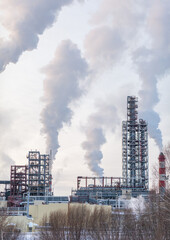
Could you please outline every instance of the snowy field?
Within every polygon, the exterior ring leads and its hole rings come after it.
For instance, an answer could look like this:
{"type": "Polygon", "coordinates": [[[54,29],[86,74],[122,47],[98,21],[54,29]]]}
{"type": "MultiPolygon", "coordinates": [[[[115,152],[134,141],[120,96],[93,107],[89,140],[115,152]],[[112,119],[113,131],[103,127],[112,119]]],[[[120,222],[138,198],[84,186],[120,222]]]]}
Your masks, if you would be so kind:
{"type": "Polygon", "coordinates": [[[29,233],[24,233],[19,236],[18,240],[38,240],[38,235],[39,234],[35,233],[27,232],[29,233]]]}

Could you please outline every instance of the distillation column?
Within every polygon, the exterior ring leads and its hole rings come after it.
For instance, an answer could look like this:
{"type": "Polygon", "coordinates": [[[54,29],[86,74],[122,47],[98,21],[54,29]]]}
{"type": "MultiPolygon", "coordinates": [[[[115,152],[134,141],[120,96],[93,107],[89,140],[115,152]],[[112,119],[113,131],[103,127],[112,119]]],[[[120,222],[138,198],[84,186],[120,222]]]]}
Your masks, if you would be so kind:
{"type": "Polygon", "coordinates": [[[148,189],[148,141],[147,124],[144,120],[140,119],[138,123],[138,110],[137,112],[138,105],[138,101],[137,97],[131,96],[127,96],[127,121],[122,121],[122,166],[123,178],[125,178],[124,183],[125,187],[136,189],[134,188],[148,189]]]}

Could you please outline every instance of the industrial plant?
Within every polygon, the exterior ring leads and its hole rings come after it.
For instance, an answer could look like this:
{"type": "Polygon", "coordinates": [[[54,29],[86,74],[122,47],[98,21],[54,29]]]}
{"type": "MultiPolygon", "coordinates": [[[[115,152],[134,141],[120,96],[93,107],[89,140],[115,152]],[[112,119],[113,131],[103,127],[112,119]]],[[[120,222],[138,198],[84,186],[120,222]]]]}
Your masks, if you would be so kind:
{"type": "MultiPolygon", "coordinates": [[[[28,160],[28,165],[12,165],[11,168],[10,181],[0,181],[0,184],[6,185],[5,186],[4,192],[1,192],[1,198],[5,198],[7,201],[7,207],[25,207],[28,203],[33,205],[35,201],[39,201],[48,203],[55,202],[68,202],[68,197],[63,197],[53,196],[52,189],[51,161],[52,161],[51,157],[51,153],[49,154],[41,154],[36,150],[34,151],[29,151],[27,158],[28,160]]],[[[26,207],[25,210],[26,212],[26,207]]]]}
{"type": "MultiPolygon", "coordinates": [[[[77,176],[77,189],[72,191],[71,201],[83,202],[96,203],[105,203],[112,204],[116,207],[118,200],[121,197],[122,200],[126,198],[135,197],[142,195],[146,200],[148,195],[149,190],[148,165],[148,127],[146,121],[142,119],[138,119],[138,101],[137,97],[133,96],[127,96],[127,120],[122,122],[122,177],[87,177],[77,176]]],[[[119,201],[119,205],[121,205],[121,201],[119,201]]]]}
{"type": "MultiPolygon", "coordinates": [[[[1,202],[5,202],[3,206],[1,203],[1,208],[8,209],[9,214],[14,215],[19,213],[28,217],[30,214],[29,209],[30,205],[43,204],[49,205],[51,203],[84,203],[104,205],[109,205],[113,208],[124,208],[127,200],[128,202],[132,197],[136,198],[141,195],[147,201],[149,193],[149,181],[148,150],[148,126],[146,121],[142,119],[138,119],[138,98],[134,96],[127,96],[127,119],[122,122],[122,176],[118,177],[96,176],[97,177],[85,176],[77,176],[77,188],[71,192],[71,196],[55,196],[52,191],[52,176],[51,171],[52,153],[48,154],[42,154],[38,151],[29,151],[27,157],[28,161],[28,165],[11,165],[10,180],[6,181],[2,180],[0,184],[5,186],[3,192],[1,192],[1,202]]],[[[164,194],[166,187],[166,182],[165,155],[160,152],[159,161],[159,190],[160,194],[164,194]]]]}

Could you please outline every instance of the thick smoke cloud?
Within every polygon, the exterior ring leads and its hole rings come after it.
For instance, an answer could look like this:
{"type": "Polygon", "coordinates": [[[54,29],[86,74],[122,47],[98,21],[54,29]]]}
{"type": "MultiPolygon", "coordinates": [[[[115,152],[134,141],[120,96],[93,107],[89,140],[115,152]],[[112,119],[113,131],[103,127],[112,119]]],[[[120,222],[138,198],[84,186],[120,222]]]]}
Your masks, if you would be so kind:
{"type": "Polygon", "coordinates": [[[16,63],[19,57],[24,51],[28,51],[32,50],[37,47],[39,39],[39,35],[43,33],[45,29],[49,27],[53,24],[55,20],[57,15],[62,8],[64,6],[74,1],[72,0],[38,0],[34,1],[26,0],[25,1],[19,0],[4,0],[0,2],[1,15],[0,13],[0,21],[3,27],[8,33],[8,37],[7,40],[0,38],[0,71],[4,70],[7,64],[11,62],[16,63]]]}
{"type": "Polygon", "coordinates": [[[83,142],[82,146],[85,151],[86,149],[85,158],[85,160],[86,158],[89,169],[96,175],[99,176],[103,176],[104,169],[99,166],[103,157],[102,150],[101,152],[101,147],[106,141],[102,128],[90,128],[86,130],[86,133],[87,141],[83,142]]]}
{"type": "Polygon", "coordinates": [[[97,28],[92,31],[87,35],[85,43],[86,52],[86,56],[87,58],[90,62],[93,68],[101,69],[109,67],[116,63],[121,57],[123,53],[123,49],[125,49],[125,44],[123,40],[120,35],[120,33],[118,29],[114,30],[109,27],[105,26],[104,26],[97,28]]]}
{"type": "Polygon", "coordinates": [[[2,109],[0,109],[0,133],[1,131],[0,140],[0,160],[1,174],[1,178],[5,178],[4,179],[8,176],[8,178],[10,173],[9,170],[10,166],[16,163],[14,161],[9,155],[8,157],[7,150],[7,146],[8,148],[10,144],[11,146],[11,132],[10,134],[11,129],[12,117],[10,113],[9,112],[2,109]]]}
{"type": "Polygon", "coordinates": [[[103,0],[99,9],[92,19],[91,22],[95,27],[90,31],[85,40],[86,55],[90,62],[92,66],[98,68],[105,67],[105,68],[113,66],[123,57],[124,52],[128,49],[129,45],[134,39],[139,26],[142,19],[142,10],[138,11],[138,1],[134,0],[126,0],[128,1],[120,0],[121,1],[113,0],[106,0],[108,1],[103,0]]]}
{"type": "Polygon", "coordinates": [[[154,108],[159,101],[158,91],[157,86],[158,81],[166,74],[169,68],[170,56],[170,51],[169,47],[170,39],[170,30],[168,26],[168,23],[170,19],[170,2],[157,0],[153,2],[148,11],[146,19],[146,31],[149,35],[151,39],[151,46],[145,46],[136,50],[133,56],[139,75],[142,80],[142,89],[139,93],[142,100],[145,119],[149,121],[150,131],[150,135],[155,141],[162,151],[162,135],[159,129],[159,125],[160,119],[159,115],[154,111],[154,108]]]}
{"type": "Polygon", "coordinates": [[[120,119],[118,118],[117,109],[111,104],[106,103],[108,102],[103,102],[99,104],[98,103],[96,113],[95,113],[90,116],[89,117],[87,127],[85,127],[86,139],[82,144],[82,148],[85,150],[85,157],[87,164],[89,168],[94,174],[96,176],[103,176],[104,170],[100,165],[103,157],[102,150],[101,148],[106,141],[105,134],[108,129],[113,131],[114,132],[116,127],[119,122],[120,124],[120,119]]]}
{"type": "Polygon", "coordinates": [[[152,0],[146,3],[139,0],[129,0],[125,1],[109,0],[107,2],[103,0],[100,8],[91,21],[95,27],[90,32],[85,40],[86,54],[92,67],[96,67],[96,71],[98,71],[97,67],[103,66],[99,69],[113,66],[123,58],[121,57],[128,53],[139,77],[141,81],[141,89],[139,92],[140,101],[141,103],[142,115],[149,123],[149,133],[161,150],[162,147],[162,135],[159,127],[160,117],[155,111],[155,107],[159,101],[159,95],[157,87],[157,83],[169,69],[170,55],[169,45],[170,39],[170,30],[169,26],[170,14],[170,1],[152,0]]]}
{"type": "MultiPolygon", "coordinates": [[[[23,52],[32,50],[37,47],[39,39],[39,35],[43,33],[45,29],[49,27],[53,24],[55,20],[57,15],[62,8],[64,6],[74,1],[72,0],[39,0],[33,1],[27,0],[21,1],[23,0],[2,0],[0,3],[0,29],[2,33],[0,37],[0,72],[3,71],[10,62],[15,63],[19,60],[18,59],[23,52]]],[[[10,128],[12,125],[13,119],[11,116],[10,112],[5,112],[0,108],[0,130],[1,134],[0,139],[0,160],[1,168],[5,170],[6,166],[9,170],[9,165],[14,164],[14,161],[6,154],[8,146],[12,140],[11,134],[9,134],[10,128]]]]}
{"type": "Polygon", "coordinates": [[[88,67],[86,61],[82,58],[79,50],[75,44],[68,40],[64,40],[61,44],[57,49],[55,56],[52,62],[50,62],[48,66],[44,68],[44,72],[46,75],[44,82],[44,95],[43,99],[46,107],[42,110],[41,117],[41,121],[43,125],[42,131],[45,135],[46,139],[47,149],[48,153],[51,148],[52,149],[54,157],[57,152],[59,147],[58,136],[60,131],[65,123],[70,123],[73,113],[70,107],[71,102],[79,98],[83,92],[80,86],[81,83],[85,78],[88,73],[88,67]]]}

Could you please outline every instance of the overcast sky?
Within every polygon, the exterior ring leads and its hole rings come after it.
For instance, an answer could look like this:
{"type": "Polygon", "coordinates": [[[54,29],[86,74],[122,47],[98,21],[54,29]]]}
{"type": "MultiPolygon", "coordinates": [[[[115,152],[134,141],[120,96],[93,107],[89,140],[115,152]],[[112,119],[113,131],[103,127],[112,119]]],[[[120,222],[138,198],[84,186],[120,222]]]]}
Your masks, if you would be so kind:
{"type": "MultiPolygon", "coordinates": [[[[134,95],[139,98],[139,116],[148,121],[149,135],[149,154],[150,168],[157,160],[159,152],[169,142],[170,130],[169,124],[170,120],[170,110],[169,106],[170,98],[170,77],[169,73],[170,61],[170,2],[159,0],[144,1],[134,0],[41,0],[34,1],[25,0],[0,0],[0,142],[0,153],[1,179],[10,179],[10,164],[27,164],[26,156],[29,150],[38,150],[42,153],[49,153],[51,148],[55,157],[52,164],[53,186],[56,195],[70,195],[71,189],[76,187],[76,176],[121,176],[121,128],[122,120],[126,120],[126,106],[127,96],[134,95]]],[[[150,182],[152,177],[150,173],[150,182]]]]}

